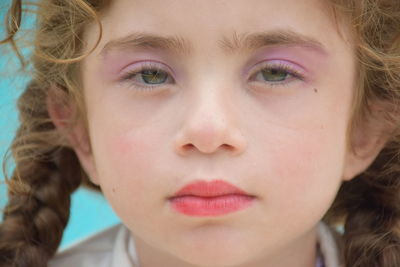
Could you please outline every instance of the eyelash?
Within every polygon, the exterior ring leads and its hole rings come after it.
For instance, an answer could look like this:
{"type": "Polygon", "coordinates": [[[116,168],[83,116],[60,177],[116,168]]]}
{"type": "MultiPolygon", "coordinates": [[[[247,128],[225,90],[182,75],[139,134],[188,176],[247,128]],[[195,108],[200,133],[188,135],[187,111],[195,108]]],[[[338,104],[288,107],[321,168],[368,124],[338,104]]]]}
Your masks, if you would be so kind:
{"type": "Polygon", "coordinates": [[[303,73],[295,68],[295,67],[290,66],[290,64],[286,64],[282,62],[278,61],[279,62],[264,62],[261,66],[256,68],[256,69],[252,75],[250,75],[250,79],[252,79],[262,73],[261,72],[261,71],[266,70],[273,70],[286,73],[288,76],[284,81],[280,81],[270,82],[264,80],[259,83],[266,84],[270,87],[282,86],[286,86],[294,80],[305,81],[305,77],[303,73]]]}
{"type": "MultiPolygon", "coordinates": [[[[287,64],[280,62],[266,62],[256,69],[252,75],[250,75],[250,79],[254,79],[256,77],[264,70],[273,70],[286,73],[289,77],[286,77],[284,81],[279,81],[271,82],[265,81],[260,81],[260,83],[269,85],[269,87],[284,86],[288,85],[293,80],[297,80],[304,81],[305,79],[304,74],[287,64]]],[[[165,71],[161,64],[152,62],[144,62],[138,69],[132,70],[127,72],[122,76],[121,81],[131,82],[133,78],[137,75],[141,75],[143,71],[155,71],[167,74],[167,80],[172,78],[172,82],[176,82],[172,77],[168,71],[165,71]]],[[[156,84],[154,85],[148,84],[144,86],[130,83],[132,87],[136,90],[143,91],[153,91],[162,86],[167,84],[156,84]]]]}
{"type": "MultiPolygon", "coordinates": [[[[169,73],[169,72],[164,70],[161,66],[161,64],[159,64],[151,62],[145,62],[137,69],[129,71],[122,76],[121,80],[124,81],[131,82],[133,78],[137,75],[141,75],[141,72],[146,71],[154,71],[166,73],[168,77],[167,79],[171,79],[174,81],[172,77],[169,73]]],[[[156,89],[156,87],[159,87],[164,85],[165,84],[149,85],[143,86],[141,85],[136,84],[132,85],[132,87],[137,90],[142,91],[152,91],[156,89]]]]}

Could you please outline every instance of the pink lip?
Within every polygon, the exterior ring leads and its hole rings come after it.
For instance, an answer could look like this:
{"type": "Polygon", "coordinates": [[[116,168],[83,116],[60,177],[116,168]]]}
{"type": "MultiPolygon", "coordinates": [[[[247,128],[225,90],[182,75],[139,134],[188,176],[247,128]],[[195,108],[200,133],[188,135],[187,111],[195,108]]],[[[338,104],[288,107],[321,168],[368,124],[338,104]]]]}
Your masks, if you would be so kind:
{"type": "Polygon", "coordinates": [[[173,197],[169,199],[172,207],[177,211],[186,215],[193,216],[213,216],[222,215],[244,209],[250,206],[254,202],[254,197],[248,194],[235,186],[221,180],[215,180],[210,182],[204,181],[198,181],[187,185],[175,193],[173,197]]]}

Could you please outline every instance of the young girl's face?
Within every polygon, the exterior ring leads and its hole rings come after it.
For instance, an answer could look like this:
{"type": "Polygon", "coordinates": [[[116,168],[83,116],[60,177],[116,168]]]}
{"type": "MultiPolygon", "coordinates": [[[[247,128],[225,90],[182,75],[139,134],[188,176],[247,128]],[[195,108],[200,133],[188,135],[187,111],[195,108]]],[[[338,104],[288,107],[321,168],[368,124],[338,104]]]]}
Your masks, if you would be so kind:
{"type": "MultiPolygon", "coordinates": [[[[331,204],[343,179],[350,178],[355,171],[349,165],[349,153],[346,144],[355,84],[355,55],[346,32],[338,33],[338,27],[324,1],[316,0],[201,0],[115,0],[103,15],[103,37],[98,47],[83,63],[83,78],[91,151],[76,149],[82,163],[94,182],[99,184],[110,203],[134,236],[143,266],[217,266],[313,266],[315,258],[316,226],[331,204]],[[252,197],[228,204],[226,208],[195,209],[187,199],[180,211],[170,198],[186,184],[198,181],[222,180],[236,186],[252,197]]],[[[85,36],[89,46],[95,43],[98,32],[93,24],[85,36]]]]}

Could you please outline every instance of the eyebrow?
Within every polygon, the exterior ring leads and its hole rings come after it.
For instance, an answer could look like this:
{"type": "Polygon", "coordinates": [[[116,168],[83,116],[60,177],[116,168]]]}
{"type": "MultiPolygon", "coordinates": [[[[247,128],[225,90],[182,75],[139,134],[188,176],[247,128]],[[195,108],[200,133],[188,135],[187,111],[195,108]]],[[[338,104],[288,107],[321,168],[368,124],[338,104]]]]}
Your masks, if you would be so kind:
{"type": "MultiPolygon", "coordinates": [[[[235,31],[230,38],[226,37],[226,36],[219,40],[219,47],[224,51],[228,53],[233,53],[242,50],[254,50],[266,46],[298,46],[310,48],[326,54],[327,50],[321,42],[314,38],[288,29],[279,30],[263,32],[245,33],[239,34],[235,31]]],[[[190,54],[193,48],[189,41],[179,36],[163,36],[142,32],[135,32],[126,36],[112,40],[106,43],[99,54],[104,56],[108,51],[116,49],[136,48],[164,50],[179,54],[190,54]]]]}

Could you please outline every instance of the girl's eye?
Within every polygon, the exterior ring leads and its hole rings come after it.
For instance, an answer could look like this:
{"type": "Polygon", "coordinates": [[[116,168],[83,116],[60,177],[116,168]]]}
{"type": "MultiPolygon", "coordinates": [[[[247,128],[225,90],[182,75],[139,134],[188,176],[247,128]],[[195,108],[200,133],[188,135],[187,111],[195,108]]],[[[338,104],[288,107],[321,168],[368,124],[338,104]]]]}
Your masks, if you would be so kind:
{"type": "Polygon", "coordinates": [[[267,81],[275,82],[276,81],[284,81],[289,75],[289,73],[287,71],[278,69],[265,69],[261,71],[263,78],[267,81]]]}
{"type": "Polygon", "coordinates": [[[137,69],[132,70],[123,75],[124,76],[120,79],[124,82],[126,82],[135,89],[141,91],[153,91],[159,89],[163,86],[174,82],[172,78],[167,72],[162,69],[161,64],[149,63],[145,63],[137,69]]]}
{"type": "Polygon", "coordinates": [[[269,62],[262,64],[251,78],[251,79],[268,85],[269,86],[273,86],[286,85],[296,80],[304,81],[304,76],[299,68],[294,67],[289,64],[285,63],[278,61],[280,62],[269,62]]]}
{"type": "Polygon", "coordinates": [[[139,75],[144,82],[148,84],[159,84],[163,83],[167,80],[168,76],[168,75],[166,72],[158,70],[144,70],[140,72],[139,75]]]}

